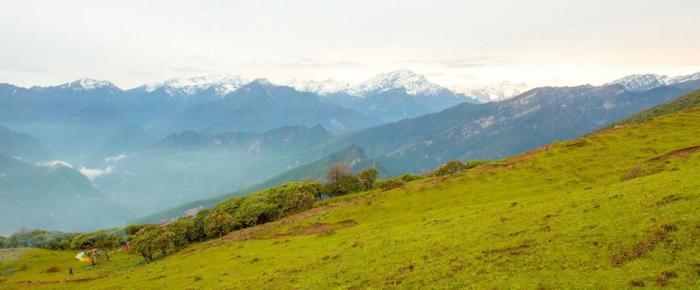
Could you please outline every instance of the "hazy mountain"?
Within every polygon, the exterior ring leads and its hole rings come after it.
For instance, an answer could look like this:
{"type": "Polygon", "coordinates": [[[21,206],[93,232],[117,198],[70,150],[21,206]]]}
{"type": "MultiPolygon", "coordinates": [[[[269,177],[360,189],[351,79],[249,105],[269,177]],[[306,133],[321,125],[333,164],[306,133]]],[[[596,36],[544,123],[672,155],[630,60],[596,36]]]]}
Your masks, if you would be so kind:
{"type": "Polygon", "coordinates": [[[106,162],[102,168],[110,173],[95,179],[95,184],[111,196],[120,200],[143,213],[226,192],[258,183],[281,172],[313,161],[314,156],[305,157],[303,153],[314,147],[329,141],[333,136],[321,126],[309,127],[283,127],[260,133],[233,133],[207,134],[194,131],[186,131],[172,134],[140,151],[125,156],[116,162],[106,162]]]}
{"type": "Polygon", "coordinates": [[[36,165],[2,155],[0,155],[0,233],[4,234],[14,232],[22,227],[35,228],[48,228],[68,231],[85,230],[117,224],[129,217],[130,213],[121,206],[113,202],[101,194],[99,190],[93,187],[89,180],[65,162],[51,162],[40,165],[36,165]]]}
{"type": "Polygon", "coordinates": [[[308,164],[285,171],[269,179],[254,185],[225,194],[205,199],[188,202],[141,218],[135,221],[137,223],[149,223],[160,222],[170,220],[202,208],[209,208],[223,200],[234,196],[246,194],[292,181],[316,180],[323,181],[325,177],[325,172],[328,167],[336,163],[342,162],[350,164],[353,171],[357,172],[365,168],[372,167],[377,167],[383,174],[383,169],[375,160],[368,158],[363,149],[358,146],[352,145],[308,164]]]}
{"type": "Polygon", "coordinates": [[[265,80],[256,80],[243,86],[219,100],[198,105],[186,110],[175,119],[172,127],[181,130],[194,130],[212,133],[218,133],[234,131],[259,132],[285,126],[312,126],[320,124],[332,132],[345,132],[365,128],[379,123],[375,120],[364,116],[352,110],[326,103],[320,101],[317,95],[305,92],[300,92],[290,87],[275,85],[265,80]]]}
{"type": "Polygon", "coordinates": [[[0,125],[0,154],[12,157],[18,157],[22,159],[35,160],[41,160],[49,158],[50,154],[49,150],[42,145],[37,139],[30,135],[16,132],[5,126],[0,125]]]}

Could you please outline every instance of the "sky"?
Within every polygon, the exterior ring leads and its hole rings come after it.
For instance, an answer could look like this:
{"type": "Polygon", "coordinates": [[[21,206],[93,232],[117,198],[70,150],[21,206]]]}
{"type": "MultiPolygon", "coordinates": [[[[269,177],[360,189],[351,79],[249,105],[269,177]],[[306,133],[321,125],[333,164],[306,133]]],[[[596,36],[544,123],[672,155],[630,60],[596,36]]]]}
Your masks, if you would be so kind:
{"type": "Polygon", "coordinates": [[[700,71],[700,1],[694,0],[604,0],[504,0],[494,1],[406,0],[361,0],[345,1],[323,0],[180,1],[76,0],[55,1],[4,0],[0,12],[0,82],[25,86],[61,84],[85,77],[110,81],[125,89],[172,78],[224,73],[251,78],[265,77],[273,81],[334,79],[341,82],[358,83],[379,73],[400,69],[410,69],[436,83],[452,87],[476,87],[502,81],[525,83],[529,86],[599,84],[633,73],[686,74],[700,71]]]}

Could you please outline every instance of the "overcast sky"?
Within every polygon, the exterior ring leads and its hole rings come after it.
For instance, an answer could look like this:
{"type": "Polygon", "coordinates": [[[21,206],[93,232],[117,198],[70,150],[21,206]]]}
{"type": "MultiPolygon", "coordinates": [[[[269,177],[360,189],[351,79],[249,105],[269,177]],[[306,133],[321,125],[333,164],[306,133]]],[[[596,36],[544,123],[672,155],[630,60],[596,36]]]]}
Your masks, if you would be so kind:
{"type": "Polygon", "coordinates": [[[440,84],[452,86],[475,86],[501,81],[524,82],[531,86],[550,85],[599,84],[627,74],[649,72],[674,75],[700,71],[700,0],[644,0],[579,0],[419,1],[356,0],[348,1],[317,0],[185,1],[69,1],[3,1],[0,7],[0,81],[26,86],[59,84],[83,77],[109,80],[124,88],[166,79],[216,73],[238,74],[247,78],[266,77],[274,81],[293,79],[333,79],[349,82],[362,81],[377,73],[400,69],[410,69],[440,84]]]}

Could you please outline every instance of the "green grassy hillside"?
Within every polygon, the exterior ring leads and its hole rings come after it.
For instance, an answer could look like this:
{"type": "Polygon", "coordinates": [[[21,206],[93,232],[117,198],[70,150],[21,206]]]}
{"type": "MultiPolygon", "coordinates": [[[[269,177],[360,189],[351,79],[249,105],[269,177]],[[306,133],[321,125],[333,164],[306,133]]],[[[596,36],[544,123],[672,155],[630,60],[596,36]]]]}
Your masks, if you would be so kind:
{"type": "Polygon", "coordinates": [[[21,249],[0,251],[0,288],[165,289],[353,289],[376,288],[431,289],[620,289],[638,287],[678,289],[700,289],[700,145],[700,109],[696,108],[660,117],[634,125],[602,131],[582,138],[555,144],[505,160],[477,167],[450,177],[423,179],[389,191],[373,191],[325,201],[310,210],[278,221],[232,233],[220,239],[192,245],[179,252],[149,264],[141,264],[138,256],[121,252],[114,252],[112,262],[105,262],[93,269],[75,264],[74,252],[21,249]],[[69,279],[66,268],[70,265],[77,267],[77,274],[69,279]],[[52,267],[58,267],[59,273],[45,273],[52,267]]]}

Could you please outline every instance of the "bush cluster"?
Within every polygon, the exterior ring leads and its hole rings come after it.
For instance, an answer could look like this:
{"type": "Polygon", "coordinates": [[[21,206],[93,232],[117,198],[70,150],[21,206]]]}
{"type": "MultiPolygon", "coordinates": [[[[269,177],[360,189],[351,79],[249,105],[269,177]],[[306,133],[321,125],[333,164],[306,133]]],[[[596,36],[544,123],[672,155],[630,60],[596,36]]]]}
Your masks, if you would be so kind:
{"type": "Polygon", "coordinates": [[[326,188],[319,182],[292,182],[241,197],[232,198],[223,202],[209,210],[202,210],[194,216],[186,216],[165,224],[155,225],[129,225],[125,231],[130,234],[132,248],[148,262],[160,257],[168,255],[181,249],[190,243],[224,236],[232,231],[276,220],[288,215],[311,208],[315,200],[321,197],[326,192],[326,188]]]}
{"type": "Polygon", "coordinates": [[[0,248],[9,248],[26,247],[41,248],[55,250],[60,250],[73,249],[77,250],[98,248],[103,249],[109,249],[123,245],[126,241],[126,236],[123,230],[119,229],[112,229],[110,230],[101,230],[92,232],[80,233],[67,233],[55,231],[33,230],[22,230],[8,237],[4,237],[0,238],[0,248]]]}
{"type": "Polygon", "coordinates": [[[457,173],[464,170],[473,168],[486,163],[486,161],[472,161],[462,162],[458,160],[451,160],[441,165],[432,172],[430,176],[438,177],[450,175],[457,173]]]}

